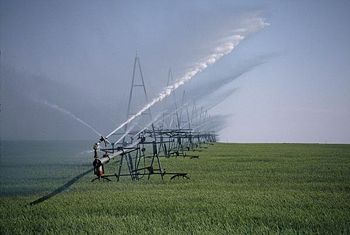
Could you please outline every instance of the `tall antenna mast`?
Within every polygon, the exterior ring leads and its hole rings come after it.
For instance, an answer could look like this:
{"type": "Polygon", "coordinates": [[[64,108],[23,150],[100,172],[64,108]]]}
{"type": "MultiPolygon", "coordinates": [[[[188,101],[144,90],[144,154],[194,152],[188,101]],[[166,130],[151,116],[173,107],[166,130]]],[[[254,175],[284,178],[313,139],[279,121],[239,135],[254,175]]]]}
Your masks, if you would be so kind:
{"type": "MultiPolygon", "coordinates": [[[[140,62],[140,59],[136,52],[136,56],[135,56],[133,69],[131,86],[130,90],[129,95],[127,110],[127,114],[126,118],[128,119],[136,113],[132,113],[131,106],[132,108],[133,95],[137,92],[133,92],[135,88],[142,88],[143,96],[144,94],[145,103],[148,103],[148,97],[145,84],[143,75],[140,62]],[[138,71],[140,79],[136,82],[136,75],[138,71]]],[[[149,117],[150,121],[152,121],[152,117],[150,108],[141,115],[145,115],[149,117]]],[[[124,128],[124,129],[125,134],[128,130],[128,124],[126,124],[124,128]]],[[[125,136],[123,139],[123,144],[125,144],[125,136]]],[[[151,125],[153,130],[154,129],[153,122],[151,125]]]]}

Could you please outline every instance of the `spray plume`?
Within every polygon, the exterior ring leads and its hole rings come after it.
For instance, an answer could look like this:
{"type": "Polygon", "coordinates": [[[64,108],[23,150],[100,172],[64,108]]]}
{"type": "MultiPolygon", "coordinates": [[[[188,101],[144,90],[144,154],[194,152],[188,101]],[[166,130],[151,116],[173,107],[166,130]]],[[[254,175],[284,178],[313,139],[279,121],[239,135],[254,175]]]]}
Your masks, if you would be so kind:
{"type": "Polygon", "coordinates": [[[193,128],[193,131],[201,130],[212,131],[216,131],[221,129],[225,124],[225,120],[231,115],[214,115],[216,116],[212,116],[199,125],[197,127],[193,128]]]}
{"type": "Polygon", "coordinates": [[[183,85],[190,80],[196,75],[206,69],[209,65],[213,64],[223,56],[228,54],[238,45],[240,41],[244,39],[244,36],[239,35],[235,35],[234,40],[231,42],[225,43],[221,46],[217,47],[214,53],[207,57],[204,61],[197,64],[191,69],[187,72],[186,72],[184,76],[179,79],[172,85],[167,86],[160,94],[149,103],[145,105],[142,109],[123,123],[109,134],[106,136],[107,138],[119,130],[146,111],[154,105],[170,95],[174,90],[183,85]]]}
{"type": "Polygon", "coordinates": [[[103,135],[99,132],[93,127],[89,124],[84,121],[80,118],[75,115],[69,111],[55,104],[53,104],[45,100],[40,100],[39,102],[46,105],[51,108],[59,111],[69,116],[75,120],[79,122],[90,129],[91,130],[100,137],[103,135]]]}
{"type": "Polygon", "coordinates": [[[172,85],[168,86],[155,98],[134,115],[132,116],[119,126],[106,136],[107,138],[112,135],[119,130],[149,109],[150,108],[170,95],[175,90],[189,81],[196,75],[206,69],[210,65],[215,63],[224,56],[230,54],[237,45],[244,39],[246,34],[250,32],[258,30],[268,25],[268,24],[264,22],[262,18],[257,18],[251,26],[252,27],[247,29],[238,31],[237,33],[227,38],[227,41],[223,43],[215,49],[213,53],[194,66],[172,85]]]}
{"type": "Polygon", "coordinates": [[[158,123],[155,121],[159,120],[159,119],[161,116],[161,114],[157,114],[157,116],[143,128],[133,136],[133,138],[137,136],[142,132],[153,124],[158,123]]]}
{"type": "Polygon", "coordinates": [[[118,140],[113,143],[116,144],[117,144],[125,138],[136,125],[136,123],[134,124],[129,128],[128,129],[118,140]]]}
{"type": "Polygon", "coordinates": [[[224,101],[235,92],[239,89],[237,88],[231,88],[231,89],[224,91],[217,91],[215,95],[216,95],[215,97],[208,101],[209,100],[203,100],[202,105],[206,107],[206,111],[208,111],[214,108],[220,104],[224,101]]]}

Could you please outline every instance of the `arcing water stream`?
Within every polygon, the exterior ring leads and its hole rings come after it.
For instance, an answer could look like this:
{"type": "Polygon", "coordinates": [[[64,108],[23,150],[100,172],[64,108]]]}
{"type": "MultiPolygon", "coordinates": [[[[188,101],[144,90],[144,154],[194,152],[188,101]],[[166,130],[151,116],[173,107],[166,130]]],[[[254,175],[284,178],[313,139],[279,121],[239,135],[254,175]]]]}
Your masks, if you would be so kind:
{"type": "Polygon", "coordinates": [[[269,24],[264,22],[262,18],[256,18],[253,24],[249,26],[249,28],[240,29],[239,33],[235,34],[230,37],[223,43],[214,50],[214,52],[195,65],[187,72],[173,84],[168,86],[156,97],[135,114],[128,119],[106,136],[107,138],[109,137],[129,123],[142,114],[150,108],[170,95],[175,90],[189,81],[196,75],[206,69],[210,65],[215,63],[224,56],[230,54],[233,50],[245,37],[249,33],[260,29],[264,27],[269,24]]]}

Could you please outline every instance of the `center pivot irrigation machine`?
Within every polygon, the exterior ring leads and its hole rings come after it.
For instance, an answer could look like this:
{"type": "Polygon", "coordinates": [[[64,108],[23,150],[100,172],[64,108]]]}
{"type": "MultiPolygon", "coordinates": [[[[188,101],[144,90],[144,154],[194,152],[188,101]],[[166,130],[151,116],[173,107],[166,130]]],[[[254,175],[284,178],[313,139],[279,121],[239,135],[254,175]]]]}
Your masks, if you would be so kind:
{"type": "MultiPolygon", "coordinates": [[[[182,97],[182,103],[179,108],[173,91],[174,104],[160,115],[153,119],[150,108],[149,108],[132,123],[126,122],[121,132],[114,132],[106,137],[101,137],[98,142],[94,144],[93,148],[94,152],[94,159],[93,164],[96,177],[92,181],[104,179],[109,181],[114,177],[119,181],[121,177],[129,177],[133,180],[138,180],[145,177],[150,180],[151,175],[159,175],[163,181],[164,175],[170,175],[172,180],[180,177],[189,179],[188,173],[184,172],[167,172],[162,166],[160,158],[165,157],[180,156],[192,158],[199,158],[199,156],[186,154],[190,151],[194,151],[206,143],[210,144],[216,141],[216,133],[205,128],[209,122],[209,116],[202,110],[198,113],[194,104],[191,115],[189,115],[188,105],[184,103],[185,91],[182,97]],[[104,165],[111,162],[116,165],[115,170],[112,174],[105,174],[104,165]],[[187,117],[183,120],[182,113],[185,113],[187,117]]],[[[127,119],[134,115],[132,107],[138,105],[133,103],[138,90],[139,95],[137,101],[141,101],[141,95],[146,104],[149,102],[147,93],[141,68],[140,59],[136,56],[134,62],[132,80],[127,109],[127,119]],[[139,76],[135,76],[138,72],[139,76]]],[[[172,79],[172,74],[169,70],[168,79],[168,86],[172,79]]]]}

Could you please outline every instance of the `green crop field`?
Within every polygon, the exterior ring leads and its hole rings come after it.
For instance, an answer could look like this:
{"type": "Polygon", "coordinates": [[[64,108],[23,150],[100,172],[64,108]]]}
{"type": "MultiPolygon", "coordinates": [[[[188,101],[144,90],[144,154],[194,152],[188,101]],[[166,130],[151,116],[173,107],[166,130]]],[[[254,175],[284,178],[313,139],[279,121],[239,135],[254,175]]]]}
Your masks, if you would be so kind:
{"type": "MultiPolygon", "coordinates": [[[[91,182],[92,174],[87,175],[63,192],[35,206],[27,206],[30,202],[45,194],[8,195],[0,197],[0,234],[70,233],[113,234],[248,234],[274,233],[291,234],[307,233],[334,234],[350,234],[350,145],[290,144],[221,144],[217,143],[194,153],[200,155],[200,159],[178,158],[162,159],[163,166],[170,171],[189,172],[191,180],[181,179],[170,180],[168,175],[162,183],[158,176],[152,176],[150,181],[144,179],[132,183],[128,177],[118,182],[91,182]]],[[[115,166],[112,161],[107,167],[110,172],[115,166]]]]}

